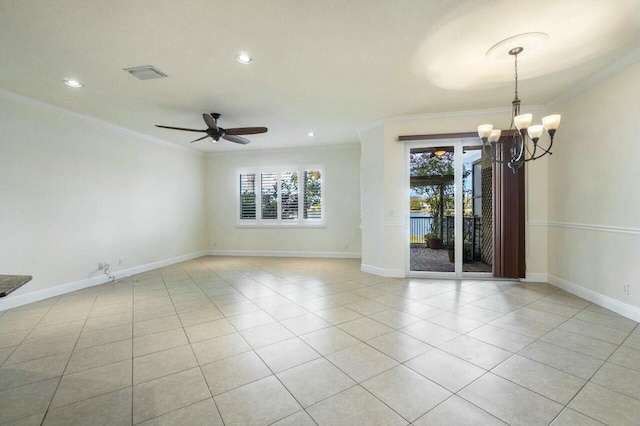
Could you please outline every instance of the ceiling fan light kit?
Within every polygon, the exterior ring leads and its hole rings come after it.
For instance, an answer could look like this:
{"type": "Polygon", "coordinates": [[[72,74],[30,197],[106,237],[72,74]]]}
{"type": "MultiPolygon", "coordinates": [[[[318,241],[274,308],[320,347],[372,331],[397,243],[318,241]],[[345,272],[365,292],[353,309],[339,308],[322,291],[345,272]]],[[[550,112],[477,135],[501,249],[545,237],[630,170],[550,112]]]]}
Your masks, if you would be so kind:
{"type": "Polygon", "coordinates": [[[515,96],[512,102],[512,115],[509,135],[500,142],[502,131],[494,128],[492,124],[484,124],[477,126],[478,134],[483,143],[484,151],[488,153],[494,163],[506,163],[514,172],[526,162],[538,159],[547,154],[552,154],[551,150],[555,134],[560,124],[561,115],[557,114],[548,115],[542,118],[542,124],[532,124],[533,114],[520,114],[521,101],[518,97],[518,56],[527,48],[532,49],[537,47],[549,37],[543,33],[525,33],[503,40],[492,47],[487,53],[488,58],[501,60],[505,56],[514,58],[515,96]],[[503,158],[509,158],[502,160],[496,152],[499,143],[505,144],[509,137],[511,141],[509,153],[504,153],[503,158]],[[538,144],[545,130],[549,136],[549,141],[545,148],[538,144]]]}
{"type": "Polygon", "coordinates": [[[224,139],[228,141],[240,144],[247,144],[251,141],[239,135],[244,135],[264,133],[269,130],[265,127],[253,127],[233,128],[225,129],[217,125],[217,121],[222,114],[216,113],[203,113],[203,119],[207,125],[207,129],[202,130],[160,125],[156,125],[156,127],[185,131],[200,132],[206,133],[206,135],[190,142],[193,143],[210,137],[214,143],[218,142],[220,138],[224,139]]]}

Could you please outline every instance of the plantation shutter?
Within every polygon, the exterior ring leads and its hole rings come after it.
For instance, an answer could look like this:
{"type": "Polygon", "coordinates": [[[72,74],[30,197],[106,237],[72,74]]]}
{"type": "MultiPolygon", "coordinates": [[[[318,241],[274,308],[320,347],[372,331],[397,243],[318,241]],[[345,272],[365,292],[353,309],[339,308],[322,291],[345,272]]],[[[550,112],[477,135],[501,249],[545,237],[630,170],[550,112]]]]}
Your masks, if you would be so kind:
{"type": "Polygon", "coordinates": [[[256,195],[255,180],[256,176],[254,172],[250,174],[240,174],[240,219],[256,219],[256,195]]]}
{"type": "Polygon", "coordinates": [[[323,212],[322,211],[322,176],[321,171],[317,170],[304,171],[304,194],[303,217],[305,219],[322,219],[323,212]]]}
{"type": "Polygon", "coordinates": [[[298,190],[298,172],[283,172],[281,175],[281,218],[284,220],[297,220],[298,218],[299,203],[298,190]]]}
{"type": "Polygon", "coordinates": [[[261,173],[261,196],[262,206],[261,219],[277,219],[278,207],[278,187],[277,183],[278,177],[278,173],[261,173]]]}

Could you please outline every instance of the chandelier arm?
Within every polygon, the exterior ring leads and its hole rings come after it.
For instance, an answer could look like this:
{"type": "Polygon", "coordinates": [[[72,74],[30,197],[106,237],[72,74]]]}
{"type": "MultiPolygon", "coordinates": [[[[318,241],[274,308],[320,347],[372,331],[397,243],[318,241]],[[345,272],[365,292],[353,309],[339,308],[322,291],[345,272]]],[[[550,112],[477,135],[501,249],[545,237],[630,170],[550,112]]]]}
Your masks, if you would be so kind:
{"type": "Polygon", "coordinates": [[[531,160],[535,160],[540,158],[547,154],[552,155],[551,149],[553,144],[553,138],[551,138],[548,148],[541,148],[543,152],[537,156],[531,158],[531,160]]]}
{"type": "Polygon", "coordinates": [[[488,143],[484,137],[482,140],[481,138],[483,145],[483,152],[487,153],[488,150],[488,156],[491,162],[499,162],[499,161],[494,153],[495,145],[495,143],[488,143]]]}
{"type": "Polygon", "coordinates": [[[499,160],[492,154],[490,154],[490,160],[495,163],[500,164],[508,164],[508,161],[500,160],[499,160]]]}
{"type": "MultiPolygon", "coordinates": [[[[486,146],[490,147],[489,154],[489,159],[493,162],[499,164],[508,164],[509,162],[510,161],[499,160],[496,156],[494,152],[494,146],[491,145],[491,143],[485,143],[483,140],[483,147],[486,146]]],[[[494,144],[497,145],[500,143],[502,146],[504,143],[504,141],[500,142],[495,142],[494,144]]]]}
{"type": "Polygon", "coordinates": [[[548,154],[550,155],[554,154],[551,151],[551,145],[553,144],[550,144],[548,148],[541,148],[542,152],[539,155],[530,157],[530,158],[523,160],[526,162],[539,159],[540,158],[548,154]]]}
{"type": "Polygon", "coordinates": [[[535,157],[535,155],[538,145],[529,138],[533,143],[533,151],[530,150],[526,142],[526,138],[524,141],[524,144],[526,148],[528,155],[529,153],[529,158],[531,158],[535,157]]]}
{"type": "Polygon", "coordinates": [[[524,152],[526,148],[526,141],[524,136],[521,133],[516,136],[513,137],[512,141],[517,142],[518,146],[518,148],[514,148],[514,147],[512,142],[512,149],[517,149],[518,154],[516,155],[515,156],[512,152],[512,162],[519,162],[523,159],[524,153],[524,152]]]}

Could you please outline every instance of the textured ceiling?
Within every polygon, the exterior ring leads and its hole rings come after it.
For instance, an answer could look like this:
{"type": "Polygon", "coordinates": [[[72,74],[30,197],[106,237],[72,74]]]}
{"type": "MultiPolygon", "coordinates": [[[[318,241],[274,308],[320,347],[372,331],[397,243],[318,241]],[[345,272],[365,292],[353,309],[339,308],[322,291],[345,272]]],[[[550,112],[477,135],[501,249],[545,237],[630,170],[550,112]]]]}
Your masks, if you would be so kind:
{"type": "Polygon", "coordinates": [[[206,140],[190,146],[204,151],[262,149],[357,142],[357,127],[387,117],[439,112],[508,107],[512,97],[512,63],[486,60],[485,52],[498,41],[523,32],[538,31],[548,33],[551,40],[520,60],[521,97],[525,105],[546,103],[631,50],[639,48],[640,0],[445,1],[441,0],[253,0],[133,0],[0,0],[0,87],[33,98],[107,121],[116,125],[186,146],[194,133],[157,129],[154,124],[203,128],[202,112],[222,112],[221,127],[268,126],[268,134],[251,136],[252,144],[243,147],[223,141],[215,145],[206,140]],[[164,79],[141,81],[124,72],[123,68],[152,64],[170,77],[164,79]],[[234,57],[243,50],[255,58],[251,65],[240,65],[234,57]],[[70,89],[60,82],[65,78],[76,78],[86,85],[81,89],[70,89]],[[313,129],[317,135],[311,139],[306,134],[313,129]]]}

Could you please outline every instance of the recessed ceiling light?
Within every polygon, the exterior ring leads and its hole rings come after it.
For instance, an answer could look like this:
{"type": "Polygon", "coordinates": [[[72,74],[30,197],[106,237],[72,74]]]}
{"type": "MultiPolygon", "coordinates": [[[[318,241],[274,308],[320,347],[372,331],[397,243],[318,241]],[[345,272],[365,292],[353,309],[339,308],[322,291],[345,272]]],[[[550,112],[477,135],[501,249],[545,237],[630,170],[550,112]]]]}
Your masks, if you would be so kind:
{"type": "Polygon", "coordinates": [[[308,136],[311,137],[315,136],[315,132],[311,131],[309,133],[308,131],[308,136]]]}
{"type": "Polygon", "coordinates": [[[250,64],[248,63],[252,62],[252,57],[244,53],[242,53],[236,56],[237,61],[243,64],[250,64]]]}
{"type": "Polygon", "coordinates": [[[69,79],[64,79],[64,83],[68,86],[72,87],[77,88],[83,87],[83,84],[75,80],[69,79]]]}

